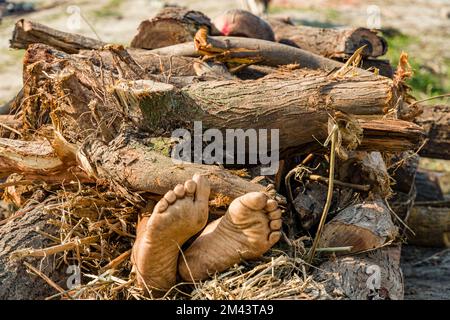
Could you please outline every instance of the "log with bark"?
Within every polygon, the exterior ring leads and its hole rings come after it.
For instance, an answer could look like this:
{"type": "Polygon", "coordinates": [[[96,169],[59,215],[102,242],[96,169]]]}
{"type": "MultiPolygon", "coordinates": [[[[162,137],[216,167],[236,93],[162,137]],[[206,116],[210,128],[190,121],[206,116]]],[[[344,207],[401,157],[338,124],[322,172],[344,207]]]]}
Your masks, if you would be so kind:
{"type": "Polygon", "coordinates": [[[371,250],[375,250],[395,240],[398,234],[398,229],[392,221],[391,213],[382,199],[374,201],[368,201],[345,208],[334,217],[325,227],[319,246],[323,248],[346,247],[351,247],[350,251],[345,253],[358,253],[371,250]]]}
{"type": "Polygon", "coordinates": [[[350,176],[356,175],[358,180],[363,179],[363,182],[379,186],[372,189],[372,194],[366,200],[348,207],[337,213],[335,217],[326,224],[319,242],[319,247],[328,249],[350,247],[346,252],[336,252],[336,257],[322,263],[315,272],[316,280],[328,279],[326,286],[331,295],[335,297],[366,300],[373,299],[403,299],[404,290],[403,285],[403,277],[400,267],[400,257],[401,245],[393,244],[398,234],[398,227],[394,224],[391,213],[384,200],[379,197],[388,191],[389,183],[385,181],[389,178],[386,167],[380,153],[374,152],[370,154],[357,153],[353,155],[342,168],[350,176]],[[357,170],[352,170],[354,160],[361,167],[357,170]]]}
{"type": "Polygon", "coordinates": [[[210,19],[201,12],[189,10],[181,7],[166,7],[157,13],[155,17],[144,21],[139,25],[137,33],[132,40],[130,46],[134,48],[153,49],[164,47],[185,42],[192,41],[200,26],[204,26],[208,28],[210,34],[216,35],[220,34],[211,22],[210,19]]]}
{"type": "Polygon", "coordinates": [[[15,259],[13,254],[19,250],[38,249],[47,247],[51,245],[53,241],[43,233],[56,236],[59,233],[56,227],[48,225],[49,214],[45,213],[40,205],[30,205],[30,207],[21,208],[24,213],[20,218],[17,218],[4,225],[0,225],[0,300],[24,300],[43,299],[59,292],[53,288],[39,276],[31,272],[24,263],[27,263],[48,277],[61,288],[66,289],[66,281],[68,276],[62,268],[56,268],[56,256],[35,258],[31,257],[23,259],[15,259]]]}
{"type": "Polygon", "coordinates": [[[417,192],[416,201],[420,202],[445,201],[444,196],[439,182],[439,178],[437,173],[421,169],[417,172],[415,181],[415,185],[417,192]]]}
{"type": "Polygon", "coordinates": [[[26,49],[30,44],[37,43],[47,44],[59,50],[70,53],[76,53],[83,49],[100,49],[107,44],[95,39],[76,34],[63,32],[46,26],[41,24],[23,19],[16,22],[12,37],[10,41],[10,47],[17,49],[26,49]]]}
{"type": "Polygon", "coordinates": [[[321,264],[319,268],[314,273],[315,279],[319,281],[325,281],[326,288],[330,295],[334,298],[357,300],[402,300],[404,297],[404,285],[403,274],[400,267],[401,245],[385,247],[377,250],[350,256],[341,256],[330,260],[321,264]]]}
{"type": "Polygon", "coordinates": [[[302,49],[330,58],[343,58],[351,56],[357,49],[365,45],[367,46],[362,52],[363,57],[376,57],[384,55],[387,51],[387,42],[374,31],[364,28],[321,28],[298,25],[294,25],[288,21],[281,19],[271,18],[269,22],[273,29],[278,42],[290,45],[294,45],[302,49]]]}
{"type": "Polygon", "coordinates": [[[428,141],[419,152],[420,156],[427,157],[448,160],[450,160],[450,106],[440,105],[433,106],[422,106],[423,113],[413,121],[426,129],[428,141]]]}
{"type": "Polygon", "coordinates": [[[450,202],[448,202],[441,207],[436,206],[432,202],[428,205],[422,205],[414,207],[407,222],[410,227],[415,233],[415,235],[408,235],[408,243],[421,246],[440,247],[450,247],[450,202]]]}
{"type": "MultiPolygon", "coordinates": [[[[240,81],[235,80],[199,82],[185,87],[180,90],[168,84],[161,84],[155,87],[156,81],[146,81],[124,82],[128,91],[129,99],[138,101],[127,113],[134,118],[132,123],[147,131],[156,131],[162,128],[168,131],[181,127],[191,128],[193,120],[203,121],[204,128],[280,129],[280,146],[284,149],[308,143],[326,137],[326,125],[329,112],[340,111],[358,116],[368,142],[363,144],[365,149],[370,149],[372,143],[377,149],[381,146],[387,150],[401,150],[408,149],[420,143],[422,134],[418,127],[409,122],[398,120],[365,120],[383,116],[385,111],[394,107],[392,99],[394,89],[389,79],[368,75],[345,77],[335,77],[320,71],[297,70],[290,73],[281,73],[273,74],[258,80],[240,81]],[[165,100],[165,104],[159,106],[158,101],[165,100]],[[283,87],[277,88],[279,83],[284,83],[283,87]],[[235,97],[239,92],[239,98],[235,97]]],[[[58,55],[56,51],[49,51],[43,47],[32,47],[26,55],[26,60],[35,61],[33,55],[39,56],[44,49],[47,62],[41,60],[31,68],[29,78],[35,78],[37,82],[28,81],[27,86],[34,88],[41,87],[53,80],[38,75],[45,69],[61,70],[61,61],[68,61],[64,68],[71,71],[58,80],[58,87],[68,92],[77,92],[76,96],[63,94],[74,105],[80,105],[80,115],[90,111],[87,104],[99,99],[89,88],[96,85],[101,92],[103,86],[112,86],[111,78],[118,77],[111,70],[104,70],[103,75],[90,69],[90,61],[79,57],[58,55]]],[[[116,101],[115,95],[108,91],[104,93],[109,100],[116,101]]],[[[83,128],[89,122],[84,119],[75,125],[83,128]]],[[[56,97],[64,93],[49,87],[56,97]]],[[[117,110],[102,110],[103,115],[117,110]]],[[[113,85],[117,89],[124,84],[113,85]]],[[[107,107],[99,105],[99,111],[107,107]]],[[[110,130],[115,131],[112,124],[110,130]]],[[[71,122],[66,120],[65,125],[71,122]]]]}
{"type": "MultiPolygon", "coordinates": [[[[277,67],[280,65],[292,64],[297,63],[304,67],[315,69],[322,69],[331,70],[343,67],[342,63],[296,48],[263,40],[234,37],[209,37],[209,40],[215,48],[226,50],[236,48],[246,48],[248,50],[235,54],[240,57],[253,57],[256,55],[262,61],[259,63],[277,67]]],[[[91,49],[95,50],[103,48],[106,44],[97,40],[79,35],[62,32],[34,22],[23,20],[19,20],[16,24],[10,44],[10,48],[25,49],[31,44],[38,43],[46,44],[58,50],[70,53],[77,53],[83,49],[91,49]]],[[[199,55],[194,46],[193,41],[153,50],[148,53],[150,54],[176,56],[194,57],[199,55]]]]}

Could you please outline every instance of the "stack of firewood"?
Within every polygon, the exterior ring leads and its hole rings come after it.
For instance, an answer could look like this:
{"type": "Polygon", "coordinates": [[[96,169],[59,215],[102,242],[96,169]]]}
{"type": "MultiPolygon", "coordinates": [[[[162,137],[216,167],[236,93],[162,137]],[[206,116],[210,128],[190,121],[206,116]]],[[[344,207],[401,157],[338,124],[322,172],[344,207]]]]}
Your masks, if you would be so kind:
{"type": "MultiPolygon", "coordinates": [[[[209,175],[211,186],[211,212],[220,216],[233,199],[250,191],[262,191],[277,199],[285,209],[284,237],[279,245],[288,251],[302,238],[310,251],[302,258],[320,268],[309,270],[317,281],[325,280],[329,295],[358,299],[403,299],[403,281],[400,266],[401,242],[415,227],[425,222],[436,232],[448,232],[438,219],[449,219],[443,199],[436,210],[423,212],[425,203],[413,209],[417,186],[415,182],[419,155],[449,159],[448,107],[424,108],[409,94],[405,79],[411,75],[405,54],[395,72],[388,61],[377,59],[387,51],[386,41],[374,31],[362,28],[326,29],[298,26],[287,20],[270,19],[266,22],[243,12],[228,12],[214,23],[202,13],[181,8],[169,7],[142,23],[128,48],[52,29],[39,23],[23,20],[17,21],[11,41],[11,48],[26,49],[23,65],[23,88],[10,107],[10,115],[0,116],[0,174],[4,181],[0,184],[4,197],[16,210],[0,222],[0,247],[7,248],[0,253],[0,299],[14,291],[17,298],[44,297],[43,278],[60,292],[61,263],[49,263],[50,255],[80,256],[80,250],[98,254],[105,243],[115,243],[133,233],[133,229],[117,230],[126,225],[124,218],[108,233],[60,236],[63,226],[60,222],[57,228],[45,228],[50,219],[45,209],[58,192],[75,192],[77,204],[84,203],[80,215],[86,219],[98,218],[112,207],[130,208],[143,209],[149,199],[157,200],[169,190],[200,172],[209,175]],[[170,133],[179,128],[192,130],[194,121],[202,121],[203,129],[279,129],[279,169],[274,176],[258,176],[258,164],[234,166],[187,162],[175,165],[170,157],[174,145],[170,133]],[[243,20],[233,33],[223,29],[230,14],[243,20]],[[48,260],[39,277],[25,273],[43,258],[48,260]],[[94,188],[104,190],[109,196],[98,200],[80,191],[94,188]],[[127,203],[109,201],[111,194],[127,203]],[[379,281],[370,282],[375,271],[379,272],[379,281]]],[[[129,254],[111,255],[97,265],[89,264],[90,272],[128,262],[129,254]]]]}

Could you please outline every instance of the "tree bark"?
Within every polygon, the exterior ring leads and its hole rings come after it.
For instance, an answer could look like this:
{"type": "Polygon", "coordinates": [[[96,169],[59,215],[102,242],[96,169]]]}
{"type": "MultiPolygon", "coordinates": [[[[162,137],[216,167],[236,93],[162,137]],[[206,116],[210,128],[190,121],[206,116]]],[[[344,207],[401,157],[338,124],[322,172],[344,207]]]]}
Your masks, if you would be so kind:
{"type": "Polygon", "coordinates": [[[191,163],[176,164],[168,157],[152,149],[156,145],[142,143],[140,139],[129,134],[119,136],[107,145],[100,140],[92,140],[83,147],[79,156],[82,160],[80,163],[86,171],[97,178],[115,182],[121,186],[137,192],[148,192],[161,195],[172,189],[178,184],[182,184],[196,173],[207,175],[211,186],[211,199],[223,205],[229,205],[235,198],[254,191],[266,192],[267,190],[264,186],[253,183],[216,166],[191,163]]]}
{"type": "Polygon", "coordinates": [[[415,184],[417,190],[417,194],[416,201],[420,202],[427,201],[444,201],[444,197],[443,192],[441,188],[437,174],[433,172],[428,172],[423,170],[419,170],[416,175],[415,184]]]}
{"type": "Polygon", "coordinates": [[[61,270],[56,268],[55,256],[44,258],[35,258],[29,257],[24,259],[14,259],[12,254],[16,251],[30,248],[39,249],[51,245],[51,241],[42,234],[35,230],[39,230],[56,236],[57,232],[54,227],[47,225],[48,214],[45,214],[42,208],[38,206],[20,217],[0,227],[0,300],[28,300],[43,299],[58,292],[53,289],[40,277],[29,272],[24,264],[24,261],[29,263],[46,275],[61,286],[65,288],[65,282],[68,276],[61,270]]]}
{"type": "Polygon", "coordinates": [[[107,128],[96,125],[95,130],[110,131],[110,136],[114,136],[125,119],[129,119],[138,128],[151,132],[169,132],[177,128],[191,129],[194,120],[203,121],[203,129],[213,128],[221,130],[232,129],[279,129],[279,143],[281,151],[326,138],[327,134],[326,126],[330,112],[341,111],[358,116],[364,132],[362,148],[369,150],[395,151],[409,149],[421,142],[422,134],[419,127],[409,122],[397,120],[362,120],[369,115],[371,119],[383,116],[385,111],[393,107],[392,95],[394,96],[391,79],[366,75],[335,78],[320,71],[297,70],[287,74],[281,73],[273,74],[258,80],[240,81],[212,81],[195,83],[179,90],[170,85],[151,81],[117,82],[114,86],[112,79],[117,78],[110,70],[104,70],[102,74],[91,69],[90,61],[84,61],[72,56],[59,57],[54,55],[45,60],[33,65],[28,78],[37,80],[27,82],[26,89],[27,96],[32,96],[37,87],[45,87],[54,99],[45,105],[35,98],[26,100],[25,110],[34,110],[34,113],[24,115],[31,123],[36,114],[45,114],[39,110],[39,106],[51,106],[59,97],[67,107],[59,108],[59,113],[70,116],[60,123],[73,134],[83,129],[93,131],[93,127],[92,110],[95,106],[99,115],[115,114],[107,128]],[[43,76],[42,70],[63,70],[68,71],[56,81],[43,76]],[[128,101],[117,100],[117,91],[124,91],[119,87],[125,87],[128,92],[128,101]],[[115,93],[110,90],[104,91],[105,87],[115,87],[115,93]],[[103,92],[102,103],[97,92],[103,92]],[[66,61],[65,65],[61,67],[61,61],[66,61]]]}
{"type": "Polygon", "coordinates": [[[431,206],[418,206],[414,207],[407,222],[409,226],[415,233],[415,235],[408,235],[408,243],[421,246],[442,247],[450,247],[450,207],[435,207],[431,206]]]}
{"type": "Polygon", "coordinates": [[[375,59],[367,58],[362,60],[361,68],[366,69],[377,69],[379,74],[386,77],[391,78],[393,78],[395,72],[389,60],[375,59]]]}
{"type": "Polygon", "coordinates": [[[333,298],[341,298],[355,300],[402,300],[404,297],[404,286],[403,275],[400,265],[400,261],[401,245],[395,245],[368,252],[355,255],[338,257],[322,263],[314,274],[316,281],[325,281],[325,285],[328,292],[333,298]]]}
{"type": "MultiPolygon", "coordinates": [[[[208,41],[213,47],[225,50],[246,48],[247,50],[239,50],[228,55],[231,57],[250,58],[257,59],[259,64],[277,67],[281,65],[294,64],[298,64],[302,67],[313,69],[331,70],[340,68],[344,65],[340,62],[329,59],[301,49],[258,39],[254,39],[234,37],[208,37],[208,41]]],[[[30,44],[37,43],[47,44],[59,50],[69,53],[77,53],[83,49],[91,49],[98,50],[103,48],[106,44],[93,39],[78,35],[63,32],[29,21],[21,20],[16,24],[11,43],[11,48],[26,49],[30,44]]],[[[151,50],[148,54],[164,55],[173,57],[174,56],[196,57],[200,55],[196,50],[193,42],[186,42],[186,43],[174,45],[162,48],[151,50]]],[[[359,72],[366,75],[370,75],[371,73],[359,68],[359,72]]]]}
{"type": "Polygon", "coordinates": [[[291,24],[279,19],[269,19],[269,22],[275,34],[276,41],[289,45],[293,45],[305,50],[330,58],[343,58],[351,56],[356,50],[366,44],[366,47],[361,54],[365,57],[376,57],[384,55],[387,50],[387,42],[374,31],[364,28],[342,28],[338,29],[332,28],[321,28],[297,25],[291,24]]]}
{"type": "Polygon", "coordinates": [[[100,49],[106,45],[104,42],[77,34],[68,33],[53,29],[41,24],[23,19],[16,22],[12,37],[10,41],[10,47],[17,49],[26,49],[30,44],[37,43],[41,43],[49,45],[59,50],[69,53],[77,53],[82,49],[100,49]]]}
{"type": "Polygon", "coordinates": [[[415,123],[421,126],[426,130],[428,141],[420,151],[420,156],[439,159],[450,160],[450,106],[440,105],[433,106],[423,106],[423,113],[415,119],[415,123]]]}
{"type": "Polygon", "coordinates": [[[200,12],[190,10],[180,7],[168,7],[163,9],[154,17],[144,21],[139,25],[137,33],[132,40],[130,45],[132,48],[153,49],[164,47],[193,40],[196,33],[201,26],[205,26],[209,29],[210,33],[218,35],[219,33],[212,24],[209,18],[200,12]]]}
{"type": "MultiPolygon", "coordinates": [[[[167,85],[156,91],[155,82],[137,82],[127,86],[131,98],[127,101],[137,101],[142,114],[141,127],[151,131],[158,127],[173,128],[183,123],[190,129],[194,120],[201,121],[205,129],[212,128],[223,130],[236,128],[247,129],[279,129],[279,144],[281,152],[292,147],[297,147],[327,137],[326,126],[329,112],[341,111],[362,117],[369,115],[380,116],[389,104],[389,88],[382,78],[374,79],[365,77],[335,80],[322,74],[304,72],[297,76],[272,75],[255,81],[212,81],[193,84],[178,91],[167,85]],[[281,88],[280,83],[284,84],[281,88]]],[[[362,148],[366,150],[382,150],[399,151],[412,148],[422,141],[421,129],[412,123],[398,120],[360,120],[364,133],[362,148]]]]}

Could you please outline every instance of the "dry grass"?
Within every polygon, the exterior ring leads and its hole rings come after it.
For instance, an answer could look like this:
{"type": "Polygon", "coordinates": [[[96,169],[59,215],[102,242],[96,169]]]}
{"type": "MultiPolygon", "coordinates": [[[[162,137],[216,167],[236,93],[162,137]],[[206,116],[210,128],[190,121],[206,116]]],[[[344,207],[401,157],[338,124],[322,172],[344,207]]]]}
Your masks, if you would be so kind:
{"type": "MultiPolygon", "coordinates": [[[[147,299],[135,284],[130,255],[135,236],[138,213],[143,203],[132,203],[103,187],[88,185],[78,185],[63,189],[59,185],[42,208],[52,217],[47,222],[57,228],[54,234],[41,234],[54,241],[50,247],[38,249],[26,249],[15,252],[14,258],[55,256],[56,267],[65,270],[72,265],[80,266],[82,281],[81,286],[68,290],[61,287],[38,270],[26,266],[33,273],[41,277],[50,286],[57,289],[58,293],[46,299],[94,299],[103,300],[126,299],[147,299]]],[[[239,299],[319,299],[328,297],[322,284],[314,282],[311,275],[306,272],[306,264],[303,259],[307,255],[301,238],[295,241],[281,242],[259,260],[236,265],[225,272],[214,275],[211,280],[192,284],[180,283],[160,299],[222,299],[226,300],[239,299]]]]}

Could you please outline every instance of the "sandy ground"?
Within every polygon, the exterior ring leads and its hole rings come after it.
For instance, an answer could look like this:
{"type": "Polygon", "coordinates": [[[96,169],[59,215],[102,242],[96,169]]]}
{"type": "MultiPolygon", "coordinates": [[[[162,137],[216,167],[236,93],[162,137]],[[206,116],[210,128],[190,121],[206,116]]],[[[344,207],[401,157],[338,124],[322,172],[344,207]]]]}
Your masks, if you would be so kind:
{"type": "MultiPolygon", "coordinates": [[[[430,68],[441,70],[444,59],[450,59],[450,0],[373,0],[369,3],[378,7],[370,7],[366,1],[356,0],[274,0],[271,12],[277,15],[293,17],[300,22],[312,25],[342,25],[371,27],[371,23],[380,23],[381,28],[395,28],[418,39],[409,53],[427,60],[430,68]],[[377,9],[380,14],[377,21],[377,9]]],[[[67,1],[61,0],[59,6],[25,15],[23,18],[34,20],[64,31],[80,33],[92,37],[97,37],[104,41],[126,44],[131,40],[140,21],[154,15],[164,2],[157,0],[98,0],[94,1],[82,0],[67,1]],[[81,19],[77,19],[76,12],[80,12],[81,19]]],[[[450,250],[430,249],[404,246],[402,261],[405,277],[406,299],[450,299],[450,250]]],[[[21,62],[23,51],[9,50],[9,40],[14,23],[20,16],[4,18],[0,26],[0,105],[10,100],[20,90],[22,83],[21,75],[22,69],[21,62]]],[[[202,11],[212,18],[226,9],[239,7],[239,1],[235,0],[218,1],[214,0],[182,0],[165,2],[189,6],[190,8],[202,11]]],[[[40,5],[46,5],[50,1],[33,1],[40,5]]]]}

